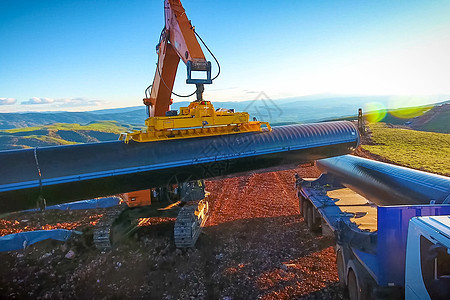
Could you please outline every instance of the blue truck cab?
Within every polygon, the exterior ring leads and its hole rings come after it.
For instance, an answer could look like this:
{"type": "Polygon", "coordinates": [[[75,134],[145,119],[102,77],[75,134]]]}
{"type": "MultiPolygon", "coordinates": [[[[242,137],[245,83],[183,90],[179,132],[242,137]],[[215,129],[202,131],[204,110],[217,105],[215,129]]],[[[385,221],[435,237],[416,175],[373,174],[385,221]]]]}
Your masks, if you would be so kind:
{"type": "Polygon", "coordinates": [[[405,299],[448,299],[450,295],[450,216],[431,216],[429,217],[413,217],[409,223],[406,253],[405,286],[405,299]]]}

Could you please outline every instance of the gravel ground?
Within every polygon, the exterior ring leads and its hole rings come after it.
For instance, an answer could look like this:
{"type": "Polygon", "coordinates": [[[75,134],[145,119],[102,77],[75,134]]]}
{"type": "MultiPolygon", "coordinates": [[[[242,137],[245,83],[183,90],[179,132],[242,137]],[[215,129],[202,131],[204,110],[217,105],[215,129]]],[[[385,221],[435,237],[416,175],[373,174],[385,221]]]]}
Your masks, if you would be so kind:
{"type": "Polygon", "coordinates": [[[315,177],[320,175],[315,167],[306,167],[298,169],[263,173],[257,173],[231,178],[206,181],[210,201],[211,215],[195,249],[177,250],[173,243],[173,218],[154,218],[142,225],[134,235],[110,251],[104,252],[98,251],[92,244],[92,228],[107,209],[83,211],[51,211],[15,214],[0,220],[0,235],[29,230],[59,228],[82,230],[83,235],[75,235],[68,242],[47,241],[41,242],[19,251],[0,253],[0,298],[31,298],[36,299],[87,298],[208,299],[345,299],[344,290],[338,284],[333,239],[309,232],[303,218],[299,216],[298,201],[295,194],[293,176],[296,171],[303,177],[315,177]]]}

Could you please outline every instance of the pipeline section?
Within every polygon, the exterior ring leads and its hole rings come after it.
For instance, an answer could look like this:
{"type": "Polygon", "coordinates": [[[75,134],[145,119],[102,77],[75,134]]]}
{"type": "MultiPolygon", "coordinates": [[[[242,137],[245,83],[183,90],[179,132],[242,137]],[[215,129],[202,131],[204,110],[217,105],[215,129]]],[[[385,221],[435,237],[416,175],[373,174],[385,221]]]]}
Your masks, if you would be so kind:
{"type": "Polygon", "coordinates": [[[244,133],[186,139],[169,140],[145,143],[130,142],[128,145],[120,141],[5,151],[0,152],[0,213],[22,210],[36,207],[36,198],[44,197],[49,205],[167,185],[190,180],[203,179],[289,164],[300,164],[324,158],[347,154],[353,151],[359,144],[359,137],[356,127],[349,121],[332,122],[274,127],[271,132],[244,133]]]}
{"type": "Polygon", "coordinates": [[[339,183],[351,189],[371,201],[380,206],[391,205],[405,205],[428,204],[432,203],[439,204],[449,204],[450,200],[450,178],[448,177],[381,162],[350,155],[317,160],[316,165],[322,172],[332,176],[334,181],[339,183]]]}

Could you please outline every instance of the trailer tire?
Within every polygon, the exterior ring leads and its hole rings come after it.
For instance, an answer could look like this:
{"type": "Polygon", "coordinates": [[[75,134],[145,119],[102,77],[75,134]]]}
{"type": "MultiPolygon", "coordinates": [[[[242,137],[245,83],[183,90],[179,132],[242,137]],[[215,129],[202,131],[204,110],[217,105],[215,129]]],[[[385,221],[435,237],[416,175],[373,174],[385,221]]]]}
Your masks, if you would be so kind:
{"type": "Polygon", "coordinates": [[[299,204],[300,216],[304,217],[305,216],[304,209],[304,202],[306,202],[301,194],[299,192],[298,196],[299,200],[299,204]]]}
{"type": "Polygon", "coordinates": [[[336,261],[338,273],[339,282],[342,287],[345,287],[346,285],[346,276],[344,260],[342,251],[340,250],[338,250],[336,254],[336,261]]]}
{"type": "Polygon", "coordinates": [[[309,200],[305,199],[302,199],[302,216],[304,217],[304,221],[307,222],[307,213],[308,207],[310,204],[309,205],[309,200]]]}
{"type": "Polygon", "coordinates": [[[361,269],[358,271],[359,266],[355,266],[355,269],[350,268],[348,272],[347,286],[348,296],[350,300],[363,300],[372,299],[371,294],[369,291],[371,287],[368,281],[368,278],[366,278],[364,273],[361,273],[361,269]]]}
{"type": "Polygon", "coordinates": [[[348,273],[347,288],[348,292],[348,296],[350,300],[360,300],[359,289],[354,271],[351,268],[348,273]]]}
{"type": "Polygon", "coordinates": [[[318,232],[320,229],[320,222],[317,221],[317,218],[314,217],[314,213],[313,210],[315,209],[311,203],[307,202],[306,209],[306,216],[305,218],[309,229],[314,232],[318,232]]]}

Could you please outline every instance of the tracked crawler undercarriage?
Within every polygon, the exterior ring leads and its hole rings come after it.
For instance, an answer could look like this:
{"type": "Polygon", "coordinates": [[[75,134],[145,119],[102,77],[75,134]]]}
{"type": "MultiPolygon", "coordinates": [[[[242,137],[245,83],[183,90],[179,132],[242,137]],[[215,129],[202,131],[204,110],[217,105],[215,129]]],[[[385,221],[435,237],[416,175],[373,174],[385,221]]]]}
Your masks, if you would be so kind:
{"type": "Polygon", "coordinates": [[[174,228],[174,241],[177,248],[181,248],[194,247],[204,225],[208,217],[209,207],[203,181],[194,181],[178,184],[177,187],[163,188],[159,189],[158,197],[153,198],[155,201],[150,205],[129,208],[125,203],[109,209],[95,226],[93,237],[94,243],[97,248],[103,250],[107,250],[138,229],[140,219],[155,217],[176,217],[174,228]]]}
{"type": "Polygon", "coordinates": [[[180,210],[176,219],[174,227],[174,239],[176,247],[179,248],[194,247],[195,244],[208,217],[209,208],[207,200],[204,199],[199,201],[194,201],[183,206],[180,210]]]}

